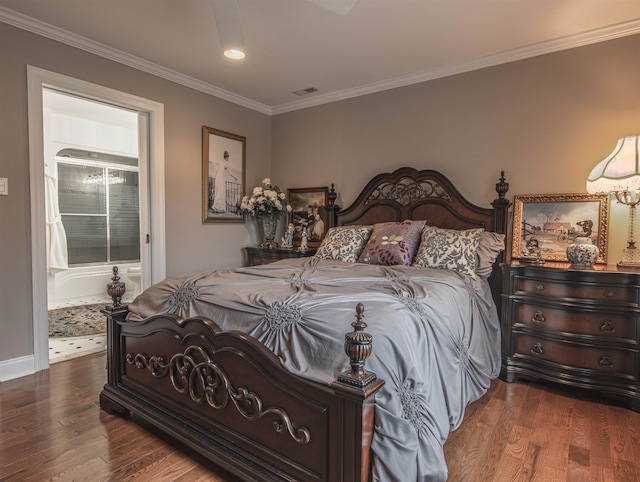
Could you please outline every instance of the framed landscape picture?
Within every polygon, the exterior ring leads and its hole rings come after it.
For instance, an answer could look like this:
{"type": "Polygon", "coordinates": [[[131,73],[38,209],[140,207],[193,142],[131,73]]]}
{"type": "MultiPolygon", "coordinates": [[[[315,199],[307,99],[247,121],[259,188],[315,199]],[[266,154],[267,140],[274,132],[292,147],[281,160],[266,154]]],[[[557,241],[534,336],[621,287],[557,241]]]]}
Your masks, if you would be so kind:
{"type": "Polygon", "coordinates": [[[318,187],[314,188],[288,189],[288,201],[292,208],[288,216],[288,222],[294,226],[293,241],[293,246],[300,246],[303,233],[306,229],[307,235],[307,243],[310,248],[315,248],[319,246],[325,235],[327,223],[327,214],[326,207],[328,203],[328,187],[318,187]]]}
{"type": "Polygon", "coordinates": [[[244,195],[245,177],[245,161],[246,141],[245,137],[203,126],[202,135],[202,170],[202,210],[204,223],[227,222],[244,222],[243,214],[240,208],[241,200],[244,195]]]}
{"type": "Polygon", "coordinates": [[[578,237],[590,237],[599,250],[597,263],[606,263],[608,218],[608,198],[606,194],[559,194],[555,195],[515,195],[514,200],[512,259],[527,257],[527,246],[534,243],[539,250],[541,259],[552,261],[567,261],[566,248],[578,237]]]}

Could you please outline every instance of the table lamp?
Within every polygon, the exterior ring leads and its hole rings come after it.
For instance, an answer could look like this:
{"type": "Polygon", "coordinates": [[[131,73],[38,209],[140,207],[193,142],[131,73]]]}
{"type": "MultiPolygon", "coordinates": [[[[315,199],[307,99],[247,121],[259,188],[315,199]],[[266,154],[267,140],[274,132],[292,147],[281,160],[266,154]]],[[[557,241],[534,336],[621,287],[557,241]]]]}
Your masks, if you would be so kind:
{"type": "Polygon", "coordinates": [[[634,238],[634,223],[636,206],[640,203],[640,179],[639,136],[628,136],[618,140],[613,152],[595,166],[589,175],[586,183],[587,191],[591,193],[613,193],[619,203],[629,206],[629,226],[627,247],[623,251],[623,257],[617,266],[628,268],[640,268],[640,249],[636,248],[634,238]]]}

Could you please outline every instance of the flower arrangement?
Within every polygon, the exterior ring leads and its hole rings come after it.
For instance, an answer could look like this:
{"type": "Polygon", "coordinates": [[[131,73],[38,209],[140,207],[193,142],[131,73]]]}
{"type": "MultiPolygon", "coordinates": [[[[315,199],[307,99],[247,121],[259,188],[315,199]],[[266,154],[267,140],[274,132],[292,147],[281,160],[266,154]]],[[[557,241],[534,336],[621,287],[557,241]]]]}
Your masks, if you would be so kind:
{"type": "Polygon", "coordinates": [[[259,218],[278,218],[291,211],[291,206],[285,201],[286,197],[285,193],[281,192],[280,188],[271,184],[271,178],[264,178],[261,186],[254,188],[251,196],[244,196],[241,203],[241,208],[242,212],[259,218]]]}

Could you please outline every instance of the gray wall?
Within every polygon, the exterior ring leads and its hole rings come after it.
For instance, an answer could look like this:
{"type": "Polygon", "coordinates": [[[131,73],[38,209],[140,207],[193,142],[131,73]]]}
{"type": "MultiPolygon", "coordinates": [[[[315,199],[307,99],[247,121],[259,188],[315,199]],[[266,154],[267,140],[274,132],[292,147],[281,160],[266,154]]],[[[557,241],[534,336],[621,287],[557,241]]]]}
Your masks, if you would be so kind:
{"type": "Polygon", "coordinates": [[[251,244],[252,230],[244,224],[201,224],[202,125],[208,126],[247,137],[246,179],[248,188],[254,186],[271,172],[271,118],[259,113],[22,30],[0,23],[0,176],[9,179],[9,196],[0,196],[0,333],[0,362],[33,354],[31,282],[31,250],[27,99],[27,64],[163,103],[165,108],[166,252],[167,276],[215,268],[239,266],[242,261],[240,246],[251,244]]]}
{"type": "MultiPolygon", "coordinates": [[[[38,36],[0,23],[0,177],[9,177],[10,197],[0,197],[0,331],[0,362],[32,354],[29,176],[27,122],[26,64],[32,65],[164,103],[165,107],[167,270],[169,276],[205,269],[240,265],[240,246],[252,243],[252,229],[244,225],[202,225],[201,220],[201,126],[205,125],[247,136],[247,190],[268,175],[282,188],[313,187],[335,183],[343,203],[347,205],[374,174],[404,166],[438,169],[448,175],[472,201],[486,206],[495,196],[493,186],[504,169],[511,186],[510,195],[585,192],[585,179],[592,167],[612,150],[619,136],[640,134],[640,61],[640,36],[629,37],[294,112],[269,117],[38,36]]],[[[609,258],[615,264],[626,239],[627,210],[613,202],[609,258]]]]}
{"type": "MultiPolygon", "coordinates": [[[[448,175],[471,201],[486,206],[495,198],[494,188],[501,170],[505,170],[510,187],[509,198],[516,194],[584,193],[586,177],[594,166],[612,151],[619,137],[640,134],[640,60],[640,35],[574,49],[294,112],[273,116],[272,178],[289,187],[305,187],[335,184],[345,205],[351,203],[365,183],[375,174],[404,166],[437,169],[448,175]]],[[[609,243],[609,262],[618,262],[626,239],[628,209],[613,201],[609,243]]]]}

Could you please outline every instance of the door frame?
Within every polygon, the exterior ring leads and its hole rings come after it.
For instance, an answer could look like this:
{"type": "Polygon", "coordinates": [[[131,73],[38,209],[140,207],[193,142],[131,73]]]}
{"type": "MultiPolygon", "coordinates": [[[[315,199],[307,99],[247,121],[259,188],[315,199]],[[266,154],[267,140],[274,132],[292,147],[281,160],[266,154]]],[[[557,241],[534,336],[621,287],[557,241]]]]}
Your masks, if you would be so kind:
{"type": "Polygon", "coordinates": [[[143,276],[143,289],[151,284],[166,278],[164,182],[164,105],[160,103],[81,80],[27,65],[28,99],[29,158],[30,172],[32,292],[34,359],[34,372],[49,368],[48,341],[47,287],[45,227],[46,222],[45,202],[43,111],[42,88],[47,87],[116,106],[137,111],[145,116],[147,120],[149,170],[147,175],[149,190],[148,194],[151,253],[150,258],[150,277],[143,276]]]}

